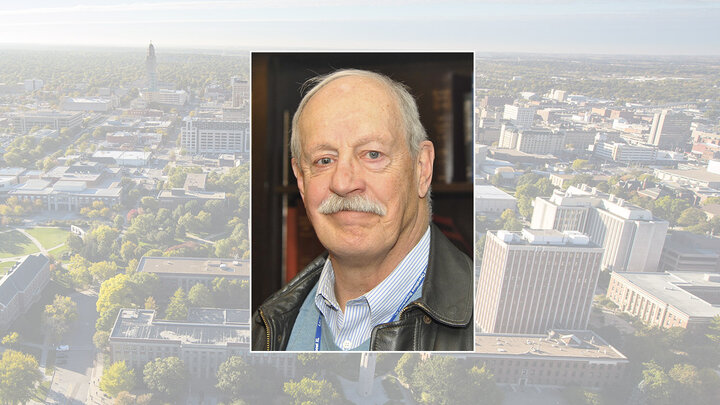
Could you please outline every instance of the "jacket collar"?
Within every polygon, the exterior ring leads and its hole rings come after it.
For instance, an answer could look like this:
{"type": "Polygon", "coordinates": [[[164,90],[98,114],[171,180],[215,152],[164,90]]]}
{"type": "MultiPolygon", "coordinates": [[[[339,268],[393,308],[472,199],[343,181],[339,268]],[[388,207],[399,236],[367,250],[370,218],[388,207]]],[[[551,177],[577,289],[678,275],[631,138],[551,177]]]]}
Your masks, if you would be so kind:
{"type": "Polygon", "coordinates": [[[471,322],[472,314],[472,293],[473,289],[472,262],[467,256],[459,252],[457,248],[445,237],[437,226],[432,223],[431,228],[431,238],[428,268],[423,286],[421,297],[409,305],[416,305],[421,308],[437,321],[450,326],[461,327],[466,326],[471,322]]]}

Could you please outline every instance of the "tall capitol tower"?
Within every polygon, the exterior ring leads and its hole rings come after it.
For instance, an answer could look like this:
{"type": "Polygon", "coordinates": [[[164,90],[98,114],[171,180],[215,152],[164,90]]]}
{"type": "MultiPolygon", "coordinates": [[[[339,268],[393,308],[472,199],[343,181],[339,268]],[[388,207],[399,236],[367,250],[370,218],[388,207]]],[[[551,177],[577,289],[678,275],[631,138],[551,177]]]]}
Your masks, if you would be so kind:
{"type": "Polygon", "coordinates": [[[157,62],[155,54],[155,50],[152,42],[150,42],[146,59],[146,68],[148,79],[148,91],[154,92],[158,90],[157,75],[156,70],[157,62]]]}

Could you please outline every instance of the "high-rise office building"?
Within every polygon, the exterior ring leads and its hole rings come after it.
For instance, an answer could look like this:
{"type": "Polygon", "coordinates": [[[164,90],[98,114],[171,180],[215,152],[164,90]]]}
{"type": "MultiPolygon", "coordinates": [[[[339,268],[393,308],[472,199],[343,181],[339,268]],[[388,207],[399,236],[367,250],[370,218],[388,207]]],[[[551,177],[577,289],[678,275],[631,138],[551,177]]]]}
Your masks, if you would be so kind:
{"type": "Polygon", "coordinates": [[[554,230],[538,230],[524,229],[520,234],[507,231],[488,232],[484,249],[482,266],[477,287],[475,312],[477,325],[483,333],[545,333],[552,328],[586,329],[591,308],[593,294],[600,270],[603,249],[590,241],[588,237],[578,232],[562,232],[554,230]]]}
{"type": "Polygon", "coordinates": [[[691,126],[692,118],[686,114],[680,113],[675,113],[670,110],[665,110],[654,114],[652,125],[648,140],[648,143],[655,145],[662,149],[667,149],[684,148],[691,142],[691,126]]]}
{"type": "Polygon", "coordinates": [[[250,151],[249,126],[248,122],[231,121],[186,117],[181,130],[181,147],[186,150],[193,153],[232,153],[236,152],[247,153],[250,151]]]}
{"type": "Polygon", "coordinates": [[[531,107],[523,107],[514,105],[506,104],[503,111],[503,119],[511,121],[513,125],[519,128],[527,129],[532,127],[536,109],[531,107]]]}
{"type": "Polygon", "coordinates": [[[249,90],[249,84],[248,80],[243,79],[239,77],[231,77],[232,97],[232,107],[237,108],[241,106],[245,103],[249,101],[250,97],[249,90]]]}
{"type": "Polygon", "coordinates": [[[603,258],[603,268],[615,271],[656,272],[668,227],[668,222],[661,219],[655,219],[650,211],[628,204],[624,200],[611,197],[607,200],[602,200],[600,206],[590,211],[586,231],[593,242],[599,244],[605,248],[605,254],[603,258]]]}
{"type": "Polygon", "coordinates": [[[589,236],[592,242],[602,246],[605,250],[602,264],[603,268],[616,271],[653,272],[657,269],[669,222],[654,217],[650,211],[630,204],[619,198],[585,188],[570,187],[565,193],[557,192],[548,198],[537,197],[534,203],[535,208],[531,222],[532,228],[582,231],[589,236]]]}
{"type": "Polygon", "coordinates": [[[152,92],[157,91],[158,89],[157,72],[156,74],[157,61],[155,53],[155,49],[151,41],[149,45],[147,54],[146,59],[146,68],[148,83],[148,90],[152,92]]]}
{"type": "Polygon", "coordinates": [[[536,129],[532,130],[528,129],[517,128],[511,125],[507,125],[503,124],[498,145],[499,148],[508,149],[515,149],[522,152],[533,154],[549,154],[556,153],[564,147],[564,133],[556,131],[541,129],[536,129]]]}
{"type": "Polygon", "coordinates": [[[555,190],[552,196],[548,198],[537,197],[534,202],[533,215],[531,221],[531,229],[553,229],[561,231],[584,231],[586,226],[588,214],[593,205],[593,201],[595,197],[584,192],[579,194],[574,193],[575,187],[570,187],[567,191],[555,190]]]}

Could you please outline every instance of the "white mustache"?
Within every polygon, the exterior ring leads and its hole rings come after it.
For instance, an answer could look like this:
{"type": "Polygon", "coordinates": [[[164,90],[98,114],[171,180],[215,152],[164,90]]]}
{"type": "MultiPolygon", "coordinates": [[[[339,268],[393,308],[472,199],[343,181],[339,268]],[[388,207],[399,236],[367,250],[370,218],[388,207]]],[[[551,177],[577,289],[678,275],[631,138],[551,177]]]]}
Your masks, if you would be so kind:
{"type": "Polygon", "coordinates": [[[375,214],[381,216],[386,216],[386,208],[381,204],[362,195],[355,195],[347,197],[343,197],[333,193],[319,205],[318,212],[325,215],[333,214],[342,211],[355,211],[375,214]]]}

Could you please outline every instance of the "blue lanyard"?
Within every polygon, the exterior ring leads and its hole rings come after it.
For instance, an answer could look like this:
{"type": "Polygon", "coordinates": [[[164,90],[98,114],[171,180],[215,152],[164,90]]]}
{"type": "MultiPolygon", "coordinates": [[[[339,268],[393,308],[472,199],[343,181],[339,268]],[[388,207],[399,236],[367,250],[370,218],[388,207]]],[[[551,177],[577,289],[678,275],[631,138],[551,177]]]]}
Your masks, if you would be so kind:
{"type": "MultiPolygon", "coordinates": [[[[426,271],[424,269],[422,273],[418,278],[409,292],[406,295],[402,303],[396,310],[388,322],[389,323],[394,321],[398,315],[409,301],[423,282],[425,278],[426,271]]],[[[320,346],[322,331],[322,313],[318,316],[318,321],[316,327],[316,333],[314,341],[314,351],[320,351],[320,346]]]]}

